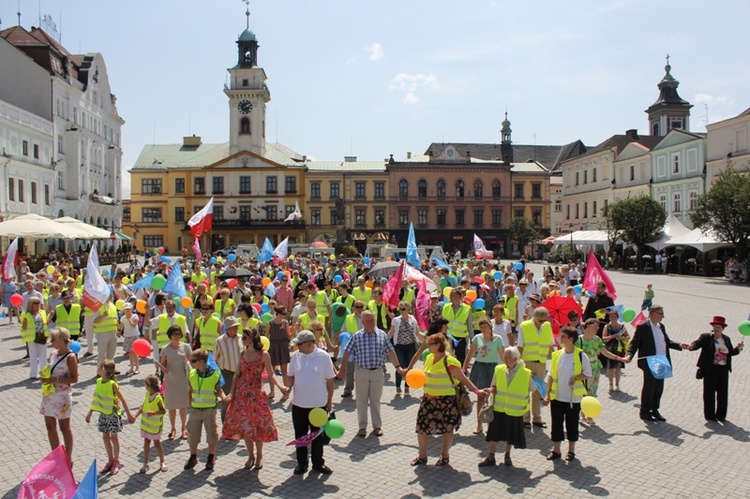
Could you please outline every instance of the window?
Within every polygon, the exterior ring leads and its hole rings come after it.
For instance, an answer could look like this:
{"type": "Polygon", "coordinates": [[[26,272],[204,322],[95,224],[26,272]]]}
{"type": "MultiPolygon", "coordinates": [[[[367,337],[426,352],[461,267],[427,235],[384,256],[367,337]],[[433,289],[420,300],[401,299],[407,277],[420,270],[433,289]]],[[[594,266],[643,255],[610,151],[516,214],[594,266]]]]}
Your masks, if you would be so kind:
{"type": "Polygon", "coordinates": [[[355,198],[365,198],[366,196],[366,186],[365,182],[356,182],[355,185],[355,198]]]}
{"type": "Polygon", "coordinates": [[[407,180],[405,179],[401,179],[398,185],[399,199],[408,199],[409,191],[409,185],[407,180]]]}
{"type": "Polygon", "coordinates": [[[44,202],[46,206],[50,206],[51,204],[51,187],[49,184],[45,184],[44,189],[44,202]]]}
{"type": "Polygon", "coordinates": [[[588,182],[588,170],[584,170],[583,175],[583,184],[587,184],[588,182]]]}
{"type": "Polygon", "coordinates": [[[427,197],[427,181],[421,178],[418,182],[418,197],[421,199],[426,199],[427,197]]]}
{"type": "Polygon", "coordinates": [[[153,247],[163,247],[163,235],[144,235],[144,247],[150,248],[153,247]]]}
{"type": "Polygon", "coordinates": [[[57,136],[57,149],[58,153],[64,153],[64,146],[63,135],[61,134],[57,136]]]}
{"type": "Polygon", "coordinates": [[[312,182],[310,186],[311,187],[310,192],[310,197],[313,199],[319,199],[320,197],[320,182],[312,182]]]}
{"type": "Polygon", "coordinates": [[[385,225],[385,210],[383,209],[376,209],[374,212],[375,219],[374,217],[375,225],[377,227],[384,227],[385,225]]]}
{"type": "Polygon", "coordinates": [[[215,194],[223,194],[224,192],[224,181],[223,177],[213,177],[212,180],[212,193],[215,194]]]}
{"type": "Polygon", "coordinates": [[[162,208],[142,208],[142,223],[153,223],[162,222],[162,208]]]}
{"type": "Polygon", "coordinates": [[[659,202],[662,206],[665,211],[667,211],[667,203],[666,196],[665,194],[661,194],[659,197],[659,202]]]}
{"type": "Polygon", "coordinates": [[[22,143],[22,153],[24,156],[28,156],[29,154],[28,148],[29,144],[29,142],[25,140],[23,140],[22,143]]]}
{"type": "Polygon", "coordinates": [[[311,218],[311,225],[312,225],[316,226],[321,225],[321,216],[320,209],[312,209],[310,210],[311,218]]]}
{"type": "Polygon", "coordinates": [[[542,198],[541,189],[541,184],[539,183],[533,183],[532,186],[532,198],[535,199],[540,199],[542,198]]]}
{"type": "Polygon", "coordinates": [[[673,194],[673,212],[678,213],[682,212],[681,207],[681,193],[677,192],[673,194]]]}
{"type": "Polygon", "coordinates": [[[338,216],[338,210],[335,208],[331,208],[330,211],[330,225],[338,225],[339,221],[338,216]]]}
{"type": "Polygon", "coordinates": [[[278,181],[276,176],[269,176],[267,177],[266,178],[266,192],[269,193],[274,193],[274,194],[278,192],[278,181]]]}
{"type": "Polygon", "coordinates": [[[575,185],[578,186],[579,184],[579,178],[580,172],[576,172],[575,175],[575,185]]]}
{"type": "Polygon", "coordinates": [[[592,182],[597,182],[597,169],[595,168],[593,168],[592,173],[592,182]]]}
{"type": "Polygon", "coordinates": [[[635,179],[635,169],[634,165],[630,165],[630,181],[634,181],[635,179]]]}
{"type": "Polygon", "coordinates": [[[502,210],[500,209],[492,209],[491,215],[492,217],[492,226],[496,228],[501,227],[502,223],[502,210]]]}
{"type": "Polygon", "coordinates": [[[245,87],[249,86],[249,79],[242,79],[242,86],[245,87]]]}
{"type": "Polygon", "coordinates": [[[37,182],[32,181],[31,184],[31,203],[33,204],[37,204],[37,182]]]}
{"type": "Polygon", "coordinates": [[[223,220],[224,218],[224,207],[221,205],[214,205],[213,210],[213,216],[214,220],[223,220]]]}
{"type": "Polygon", "coordinates": [[[455,184],[455,195],[457,199],[461,199],[464,198],[465,192],[465,185],[463,180],[462,179],[458,179],[455,184]]]}
{"type": "Polygon", "coordinates": [[[251,133],[250,121],[248,117],[243,117],[240,122],[240,129],[239,134],[242,135],[250,135],[251,133]]]}
{"type": "Polygon", "coordinates": [[[447,222],[447,211],[444,209],[437,209],[436,211],[437,223],[438,227],[442,227],[446,226],[447,222]]]}
{"type": "Polygon", "coordinates": [[[131,209],[129,208],[124,208],[123,211],[123,221],[126,222],[130,222],[131,220],[131,209]]]}
{"type": "Polygon", "coordinates": [[[39,159],[39,146],[38,144],[34,144],[33,147],[33,156],[35,159],[39,159]]]}
{"type": "Polygon", "coordinates": [[[297,177],[295,176],[285,176],[285,193],[296,193],[297,191],[297,177]]]}
{"type": "Polygon", "coordinates": [[[385,197],[385,183],[383,182],[375,182],[375,193],[374,195],[375,199],[384,199],[385,197]]]}
{"type": "Polygon", "coordinates": [[[185,211],[184,207],[175,207],[174,216],[175,222],[184,222],[185,220],[185,211]]]}
{"type": "Polygon", "coordinates": [[[250,194],[251,192],[251,177],[249,176],[241,176],[240,179],[240,194],[250,194]]]}
{"type": "Polygon", "coordinates": [[[689,192],[689,211],[695,211],[696,207],[697,197],[697,192],[693,191],[689,192]]]}
{"type": "Polygon", "coordinates": [[[679,174],[680,172],[680,165],[679,154],[673,154],[672,157],[672,166],[673,174],[679,174]]]}
{"type": "Polygon", "coordinates": [[[500,199],[501,195],[501,182],[498,180],[494,180],[492,184],[492,196],[494,200],[500,199]]]}
{"type": "Polygon", "coordinates": [[[340,197],[340,186],[339,182],[331,182],[330,185],[330,196],[333,200],[340,197]]]}
{"type": "Polygon", "coordinates": [[[566,206],[566,219],[570,219],[571,209],[571,205],[569,204],[567,205],[566,206]]]}
{"type": "Polygon", "coordinates": [[[366,226],[366,210],[364,209],[356,209],[355,212],[355,226],[366,226]]]}
{"type": "Polygon", "coordinates": [[[542,224],[542,213],[541,209],[533,209],[532,212],[532,221],[533,225],[537,226],[541,226],[542,224]]]}
{"type": "Polygon", "coordinates": [[[176,178],[175,181],[175,193],[178,194],[184,194],[185,192],[185,179],[183,178],[176,178]]]}
{"type": "Polygon", "coordinates": [[[522,183],[518,183],[514,184],[514,197],[517,199],[523,199],[524,197],[524,184],[522,183]]]}
{"type": "Polygon", "coordinates": [[[11,177],[9,178],[8,179],[8,195],[9,201],[15,201],[15,179],[11,177]]]}
{"type": "Polygon", "coordinates": [[[241,205],[240,208],[240,220],[246,221],[250,221],[251,219],[251,209],[252,207],[248,205],[241,205]]]}
{"type": "Polygon", "coordinates": [[[21,202],[25,202],[25,196],[24,181],[20,178],[18,181],[18,201],[21,202]]]}
{"type": "Polygon", "coordinates": [[[584,202],[584,218],[588,218],[588,202],[584,202]]]}
{"type": "Polygon", "coordinates": [[[597,202],[596,200],[592,202],[592,217],[595,218],[597,217],[597,202]]]}
{"type": "Polygon", "coordinates": [[[474,185],[474,198],[480,201],[483,197],[483,184],[481,180],[475,180],[474,185]]]}
{"type": "Polygon", "coordinates": [[[428,223],[428,209],[418,209],[418,219],[417,221],[419,226],[426,226],[428,223]]]}
{"type": "Polygon", "coordinates": [[[273,221],[277,220],[277,206],[275,205],[268,205],[266,208],[266,215],[267,213],[266,220],[269,221],[273,221]]]}
{"type": "Polygon", "coordinates": [[[454,213],[455,215],[455,222],[456,226],[464,226],[465,224],[465,210],[462,208],[457,208],[454,213]]]}
{"type": "Polygon", "coordinates": [[[444,199],[446,195],[446,183],[444,180],[440,179],[437,183],[437,198],[440,199],[444,199]]]}
{"type": "Polygon", "coordinates": [[[474,209],[473,214],[474,222],[474,226],[477,227],[482,227],[484,224],[484,210],[482,209],[474,209]]]}
{"type": "Polygon", "coordinates": [[[205,194],[205,178],[203,177],[198,177],[194,178],[194,194],[205,194]]]}
{"type": "Polygon", "coordinates": [[[514,212],[514,216],[517,218],[523,218],[524,216],[524,209],[522,208],[520,209],[516,209],[514,212]]]}
{"type": "Polygon", "coordinates": [[[399,209],[399,225],[404,226],[408,225],[409,223],[409,210],[407,209],[399,209]]]}
{"type": "Polygon", "coordinates": [[[161,194],[162,190],[162,179],[153,179],[147,178],[142,180],[142,194],[161,194]]]}

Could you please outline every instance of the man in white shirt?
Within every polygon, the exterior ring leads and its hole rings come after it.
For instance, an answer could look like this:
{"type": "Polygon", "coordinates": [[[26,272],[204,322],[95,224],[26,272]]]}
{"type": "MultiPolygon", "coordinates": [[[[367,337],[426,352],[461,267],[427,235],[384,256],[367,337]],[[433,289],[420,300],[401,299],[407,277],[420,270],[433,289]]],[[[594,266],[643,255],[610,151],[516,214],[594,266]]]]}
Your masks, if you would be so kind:
{"type": "MultiPolygon", "coordinates": [[[[293,389],[292,400],[292,418],[296,439],[318,429],[309,423],[309,414],[315,408],[322,408],[330,413],[332,406],[332,400],[334,389],[334,379],[335,375],[331,358],[328,353],[316,347],[314,334],[308,330],[301,330],[293,341],[298,346],[298,351],[292,354],[288,368],[288,386],[293,389]]],[[[312,441],[311,447],[312,469],[324,475],[332,474],[332,470],[326,466],[323,457],[323,441],[319,437],[312,441]]],[[[308,451],[307,446],[296,447],[297,466],[293,473],[299,475],[306,473],[308,469],[308,451]]]]}
{"type": "MultiPolygon", "coordinates": [[[[239,368],[240,360],[242,353],[242,339],[238,334],[239,322],[236,317],[231,316],[224,319],[223,324],[226,334],[222,335],[215,341],[214,348],[215,360],[219,367],[225,382],[222,389],[227,393],[231,393],[233,383],[233,379],[239,368]]],[[[222,403],[221,414],[222,423],[224,422],[227,405],[222,403]]]]}
{"type": "Polygon", "coordinates": [[[528,298],[531,294],[529,288],[527,279],[524,278],[519,281],[519,287],[516,291],[515,295],[516,295],[518,299],[517,304],[517,324],[519,324],[530,317],[526,317],[526,310],[529,303],[529,299],[528,298]]]}

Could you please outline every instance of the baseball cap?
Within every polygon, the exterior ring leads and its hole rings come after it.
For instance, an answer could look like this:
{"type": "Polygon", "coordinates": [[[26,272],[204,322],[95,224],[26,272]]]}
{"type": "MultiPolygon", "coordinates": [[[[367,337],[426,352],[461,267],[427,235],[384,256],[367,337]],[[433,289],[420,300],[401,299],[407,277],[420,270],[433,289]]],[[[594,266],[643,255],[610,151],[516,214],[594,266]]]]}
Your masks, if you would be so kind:
{"type": "Polygon", "coordinates": [[[292,343],[297,344],[309,342],[314,342],[315,338],[314,334],[308,330],[301,330],[297,335],[292,341],[292,343]]]}

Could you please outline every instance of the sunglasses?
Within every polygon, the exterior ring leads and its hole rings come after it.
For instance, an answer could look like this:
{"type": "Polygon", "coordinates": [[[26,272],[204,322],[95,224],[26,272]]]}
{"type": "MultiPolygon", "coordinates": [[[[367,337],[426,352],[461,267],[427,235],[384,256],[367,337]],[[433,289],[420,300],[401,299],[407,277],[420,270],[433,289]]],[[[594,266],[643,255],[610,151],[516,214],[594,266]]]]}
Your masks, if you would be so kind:
{"type": "Polygon", "coordinates": [[[201,310],[206,311],[210,311],[211,309],[207,307],[201,307],[201,310]]]}
{"type": "Polygon", "coordinates": [[[324,329],[322,328],[316,328],[314,329],[313,330],[313,331],[320,332],[324,331],[324,329]]]}
{"type": "Polygon", "coordinates": [[[355,309],[362,309],[365,307],[361,306],[354,306],[355,309]]]}
{"type": "Polygon", "coordinates": [[[399,311],[406,311],[409,309],[403,308],[399,308],[399,311]]]}

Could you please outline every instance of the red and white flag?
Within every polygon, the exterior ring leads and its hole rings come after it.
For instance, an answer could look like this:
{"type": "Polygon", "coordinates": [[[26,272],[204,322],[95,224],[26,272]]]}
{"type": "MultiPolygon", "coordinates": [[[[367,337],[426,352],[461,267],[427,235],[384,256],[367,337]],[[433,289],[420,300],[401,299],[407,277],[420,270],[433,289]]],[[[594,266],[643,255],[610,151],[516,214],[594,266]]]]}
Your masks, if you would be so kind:
{"type": "Polygon", "coordinates": [[[197,212],[189,219],[188,224],[191,234],[196,237],[200,237],[203,233],[208,232],[212,229],[213,217],[213,204],[214,198],[212,197],[206,205],[206,206],[197,212]]]}
{"type": "Polygon", "coordinates": [[[99,264],[97,247],[97,243],[93,242],[89,255],[87,265],[87,272],[84,284],[84,290],[81,301],[83,305],[94,311],[98,311],[106,301],[110,294],[110,288],[104,280],[101,274],[99,264]]]}
{"type": "Polygon", "coordinates": [[[9,246],[2,262],[2,277],[3,281],[15,281],[17,275],[15,270],[15,266],[17,257],[18,243],[18,238],[15,238],[9,246]]]}
{"type": "Polygon", "coordinates": [[[391,310],[398,308],[400,290],[404,276],[405,262],[403,259],[396,273],[390,277],[388,281],[383,288],[383,300],[391,310]]]}
{"type": "Polygon", "coordinates": [[[616,291],[614,285],[599,263],[599,262],[593,252],[590,252],[588,257],[586,271],[583,283],[584,290],[585,289],[592,292],[596,292],[596,284],[601,281],[605,283],[608,295],[615,301],[617,298],[616,291]]]}
{"type": "Polygon", "coordinates": [[[193,244],[192,248],[195,254],[196,258],[196,260],[201,260],[202,256],[202,253],[199,242],[199,239],[196,237],[193,244]]]}
{"type": "Polygon", "coordinates": [[[77,486],[64,448],[61,444],[50,453],[33,468],[22,483],[17,498],[22,499],[35,499],[45,497],[49,498],[70,499],[74,496],[77,486]]]}
{"type": "Polygon", "coordinates": [[[492,251],[487,250],[482,240],[474,233],[473,245],[475,257],[477,259],[481,259],[485,258],[490,259],[494,256],[492,251]]]}

